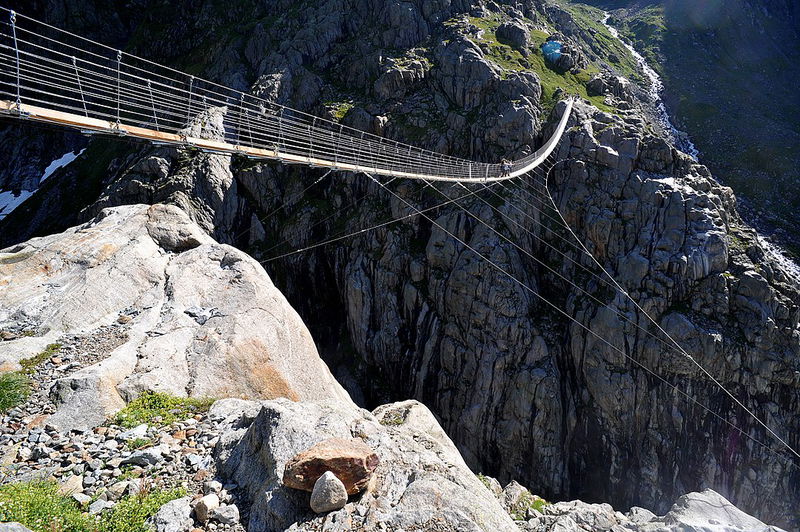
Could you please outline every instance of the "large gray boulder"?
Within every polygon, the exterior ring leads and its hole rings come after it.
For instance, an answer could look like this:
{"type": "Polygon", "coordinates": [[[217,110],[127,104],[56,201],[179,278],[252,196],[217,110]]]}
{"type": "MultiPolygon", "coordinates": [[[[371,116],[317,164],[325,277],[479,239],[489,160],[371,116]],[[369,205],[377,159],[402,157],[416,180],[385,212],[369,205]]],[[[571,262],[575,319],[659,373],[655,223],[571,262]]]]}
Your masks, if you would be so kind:
{"type": "Polygon", "coordinates": [[[528,55],[528,48],[530,41],[530,29],[524,24],[518,21],[511,21],[502,24],[497,28],[496,33],[498,41],[505,43],[519,50],[524,55],[528,55]]]}
{"type": "Polygon", "coordinates": [[[0,252],[0,281],[5,285],[0,295],[0,328],[14,328],[20,321],[36,329],[41,337],[5,341],[0,346],[0,364],[12,370],[20,358],[34,356],[45,342],[56,341],[60,335],[91,331],[125,319],[127,339],[102,360],[54,382],[50,395],[59,406],[49,422],[63,429],[87,429],[98,424],[144,390],[162,391],[181,396],[264,398],[287,397],[293,400],[325,400],[351,402],[319,357],[309,331],[257,262],[234,248],[214,242],[177,207],[134,205],[107,209],[93,221],[58,234],[32,240],[0,252]]]}
{"type": "Polygon", "coordinates": [[[314,531],[325,521],[342,523],[343,530],[427,529],[453,530],[516,531],[516,527],[497,499],[464,464],[430,412],[420,403],[405,403],[394,409],[391,404],[375,414],[340,403],[297,403],[282,399],[257,403],[232,403],[228,400],[218,401],[210,412],[211,419],[221,419],[222,435],[215,452],[220,473],[237,484],[251,506],[248,528],[251,532],[275,530],[314,531]],[[326,438],[361,438],[378,454],[380,462],[365,493],[353,496],[343,509],[319,517],[311,510],[309,493],[285,487],[281,481],[286,463],[299,452],[326,438]],[[251,417],[255,405],[261,406],[257,417],[251,417]]]}
{"type": "Polygon", "coordinates": [[[191,516],[192,512],[191,504],[191,497],[187,496],[168,502],[161,506],[157,513],[150,518],[150,524],[154,527],[156,532],[184,532],[192,528],[194,521],[191,516]]]}

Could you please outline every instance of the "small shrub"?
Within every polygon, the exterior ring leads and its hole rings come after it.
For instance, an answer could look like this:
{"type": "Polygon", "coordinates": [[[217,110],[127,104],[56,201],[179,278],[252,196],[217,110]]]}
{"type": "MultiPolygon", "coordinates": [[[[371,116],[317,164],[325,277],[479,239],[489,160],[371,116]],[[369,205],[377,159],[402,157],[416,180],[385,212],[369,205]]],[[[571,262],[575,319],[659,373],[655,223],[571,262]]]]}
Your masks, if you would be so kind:
{"type": "Polygon", "coordinates": [[[53,481],[32,481],[34,482],[6,484],[0,487],[0,522],[15,521],[37,532],[69,532],[95,531],[95,524],[93,519],[83,515],[76,502],[70,498],[58,494],[58,484],[53,481]]]}
{"type": "Polygon", "coordinates": [[[188,417],[197,413],[206,412],[215,400],[211,398],[183,398],[164,393],[145,391],[139,397],[132,401],[114,417],[114,423],[127,428],[131,428],[143,423],[152,424],[158,424],[156,418],[160,418],[160,424],[169,424],[188,417]]]}
{"type": "Polygon", "coordinates": [[[526,493],[522,496],[514,507],[510,508],[510,514],[514,520],[523,520],[527,519],[527,510],[532,509],[541,512],[544,507],[549,505],[550,503],[544,499],[526,491],[526,493]]]}
{"type": "Polygon", "coordinates": [[[117,481],[127,480],[141,477],[142,473],[142,469],[136,466],[126,464],[121,467],[122,474],[117,478],[117,481]]]}
{"type": "Polygon", "coordinates": [[[30,382],[26,375],[20,372],[11,372],[0,374],[0,413],[4,413],[20,404],[27,398],[30,393],[30,382]]]}
{"type": "Polygon", "coordinates": [[[152,444],[151,440],[147,438],[136,438],[127,441],[126,444],[129,450],[136,450],[152,444]]]}
{"type": "Polygon", "coordinates": [[[30,482],[6,484],[0,487],[0,522],[16,521],[36,532],[146,532],[150,530],[146,522],[166,502],[186,495],[186,490],[182,488],[166,490],[151,490],[143,489],[139,494],[126,496],[114,507],[95,518],[83,513],[76,502],[71,497],[58,494],[58,484],[54,481],[34,481],[30,482]]]}
{"type": "Polygon", "coordinates": [[[29,375],[35,372],[36,368],[42,363],[59,352],[62,346],[58,343],[48,344],[45,350],[31,358],[20,360],[20,364],[24,373],[29,375]]]}

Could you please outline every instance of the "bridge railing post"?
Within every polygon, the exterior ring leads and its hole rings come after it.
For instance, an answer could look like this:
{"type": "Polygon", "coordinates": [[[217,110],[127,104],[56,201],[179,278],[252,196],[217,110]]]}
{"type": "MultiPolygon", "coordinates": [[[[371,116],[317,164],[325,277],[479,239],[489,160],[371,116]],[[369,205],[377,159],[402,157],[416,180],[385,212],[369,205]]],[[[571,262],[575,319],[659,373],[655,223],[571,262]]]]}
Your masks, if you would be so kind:
{"type": "Polygon", "coordinates": [[[331,128],[331,138],[334,144],[334,166],[336,167],[338,166],[339,150],[339,145],[341,141],[341,135],[342,127],[340,124],[338,138],[335,131],[331,128]]]}
{"type": "Polygon", "coordinates": [[[195,77],[193,76],[189,76],[188,85],[188,92],[187,119],[187,128],[191,122],[192,111],[193,89],[195,77]]]}
{"type": "Polygon", "coordinates": [[[116,58],[117,66],[117,93],[116,97],[117,101],[117,109],[116,124],[118,130],[121,124],[121,68],[122,54],[121,50],[117,50],[116,58]]]}
{"type": "Polygon", "coordinates": [[[400,158],[400,153],[399,142],[395,140],[395,154],[393,163],[394,165],[395,171],[401,171],[403,170],[403,166],[401,165],[400,158]]]}
{"type": "Polygon", "coordinates": [[[16,12],[12,10],[10,13],[10,21],[12,32],[16,61],[16,98],[17,112],[21,113],[21,83],[20,60],[19,48],[16,30],[16,12]]]}
{"type": "Polygon", "coordinates": [[[245,96],[243,92],[240,95],[238,113],[237,112],[236,146],[238,151],[240,146],[241,127],[243,120],[243,108],[244,98],[245,96]]]}
{"type": "Polygon", "coordinates": [[[313,130],[316,126],[316,117],[314,117],[312,121],[312,124],[308,126],[308,131],[310,143],[309,156],[309,158],[313,158],[314,154],[313,130]]]}
{"type": "Polygon", "coordinates": [[[282,106],[278,118],[278,147],[277,151],[280,153],[286,152],[283,146],[283,119],[284,109],[282,106]]]}
{"type": "Polygon", "coordinates": [[[151,81],[147,79],[147,86],[149,93],[153,115],[154,122],[156,130],[160,132],[160,129],[156,110],[154,98],[153,94],[151,81]]]}
{"type": "Polygon", "coordinates": [[[358,144],[358,151],[356,155],[356,165],[361,166],[361,159],[363,147],[364,133],[362,130],[360,137],[360,140],[358,144]]]}
{"type": "Polygon", "coordinates": [[[76,78],[77,84],[81,98],[82,105],[84,109],[85,116],[88,117],[88,111],[83,89],[79,72],[77,66],[77,60],[75,56],[72,56],[71,59],[76,78]]]}

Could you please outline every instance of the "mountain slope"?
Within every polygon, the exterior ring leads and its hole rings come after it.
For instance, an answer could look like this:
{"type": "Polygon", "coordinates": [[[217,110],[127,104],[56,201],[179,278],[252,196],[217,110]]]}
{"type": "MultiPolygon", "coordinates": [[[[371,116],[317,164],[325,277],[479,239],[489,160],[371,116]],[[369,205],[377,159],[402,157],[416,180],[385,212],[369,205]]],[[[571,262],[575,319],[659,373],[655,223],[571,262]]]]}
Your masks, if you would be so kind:
{"type": "Polygon", "coordinates": [[[646,54],[663,76],[666,88],[665,99],[682,127],[688,131],[702,153],[702,161],[722,180],[746,200],[748,216],[765,231],[776,232],[779,239],[796,255],[799,249],[796,228],[799,222],[800,194],[796,193],[800,155],[800,104],[797,97],[796,81],[800,75],[800,8],[796,2],[779,0],[757,2],[742,0],[721,3],[684,0],[665,0],[656,2],[598,2],[604,8],[613,9],[625,37],[646,54]]]}
{"type": "MultiPolygon", "coordinates": [[[[530,290],[502,275],[420,216],[278,260],[276,256],[408,214],[408,209],[362,176],[332,175],[300,195],[321,172],[163,147],[129,146],[94,139],[82,158],[52,177],[47,186],[0,224],[0,238],[9,241],[52,230],[70,219],[87,219],[105,207],[135,202],[179,204],[207,232],[264,260],[273,279],[308,324],[324,358],[362,405],[415,397],[430,405],[471,466],[506,480],[518,477],[547,498],[604,500],[621,507],[640,504],[661,512],[683,492],[711,486],[766,521],[791,524],[800,494],[793,468],[768,450],[747,442],[713,415],[718,414],[762,441],[769,437],[684,358],[650,338],[656,331],[641,319],[642,331],[619,317],[636,315],[631,305],[575,264],[590,265],[541,212],[554,217],[534,179],[460,202],[472,215],[452,204],[435,211],[435,221],[516,275],[530,290]],[[710,410],[684,400],[679,392],[587,334],[581,325],[591,328],[710,410]],[[570,319],[550,309],[536,294],[558,303],[570,319]],[[92,147],[103,152],[113,145],[118,152],[89,159],[92,147]],[[477,219],[503,231],[500,236],[477,219]]],[[[277,12],[247,1],[226,10],[217,2],[187,2],[166,28],[157,24],[166,7],[155,2],[146,22],[130,46],[151,58],[165,58],[236,86],[252,85],[254,92],[390,137],[454,154],[488,160],[529,153],[547,132],[558,84],[586,94],[588,101],[578,106],[549,183],[560,209],[597,257],[670,333],[753,409],[798,446],[798,419],[792,414],[798,399],[798,286],[760,247],[736,213],[734,194],[662,137],[634,88],[612,95],[589,95],[590,75],[607,67],[623,74],[631,60],[585,12],[534,1],[522,5],[439,1],[393,2],[329,0],[318,4],[279,2],[277,12]],[[573,46],[577,71],[552,68],[539,61],[541,34],[557,32],[573,46]],[[530,42],[503,42],[501,26],[522,27],[530,42]],[[166,39],[178,48],[163,52],[166,39]]],[[[459,189],[424,189],[417,183],[393,183],[390,188],[419,207],[433,205],[459,189]]]]}

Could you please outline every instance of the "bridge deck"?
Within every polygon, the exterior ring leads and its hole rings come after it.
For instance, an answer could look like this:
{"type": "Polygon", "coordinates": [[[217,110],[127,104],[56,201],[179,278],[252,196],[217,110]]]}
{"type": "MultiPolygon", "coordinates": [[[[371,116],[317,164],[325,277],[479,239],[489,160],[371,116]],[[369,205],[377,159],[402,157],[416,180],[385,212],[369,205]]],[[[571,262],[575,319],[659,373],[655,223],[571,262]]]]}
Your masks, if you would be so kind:
{"type": "Polygon", "coordinates": [[[48,123],[91,131],[131,137],[157,142],[191,147],[230,155],[237,154],[253,158],[277,160],[286,163],[329,168],[342,171],[365,172],[378,175],[434,181],[469,182],[487,182],[507,180],[524,174],[536,167],[549,156],[563,133],[572,107],[572,101],[568,99],[567,106],[555,131],[539,155],[524,168],[517,169],[506,176],[497,176],[466,178],[456,178],[445,176],[401,171],[379,167],[358,165],[282,152],[276,149],[267,149],[192,136],[159,131],[143,127],[109,121],[23,103],[19,105],[7,100],[0,100],[0,113],[48,123]]]}

